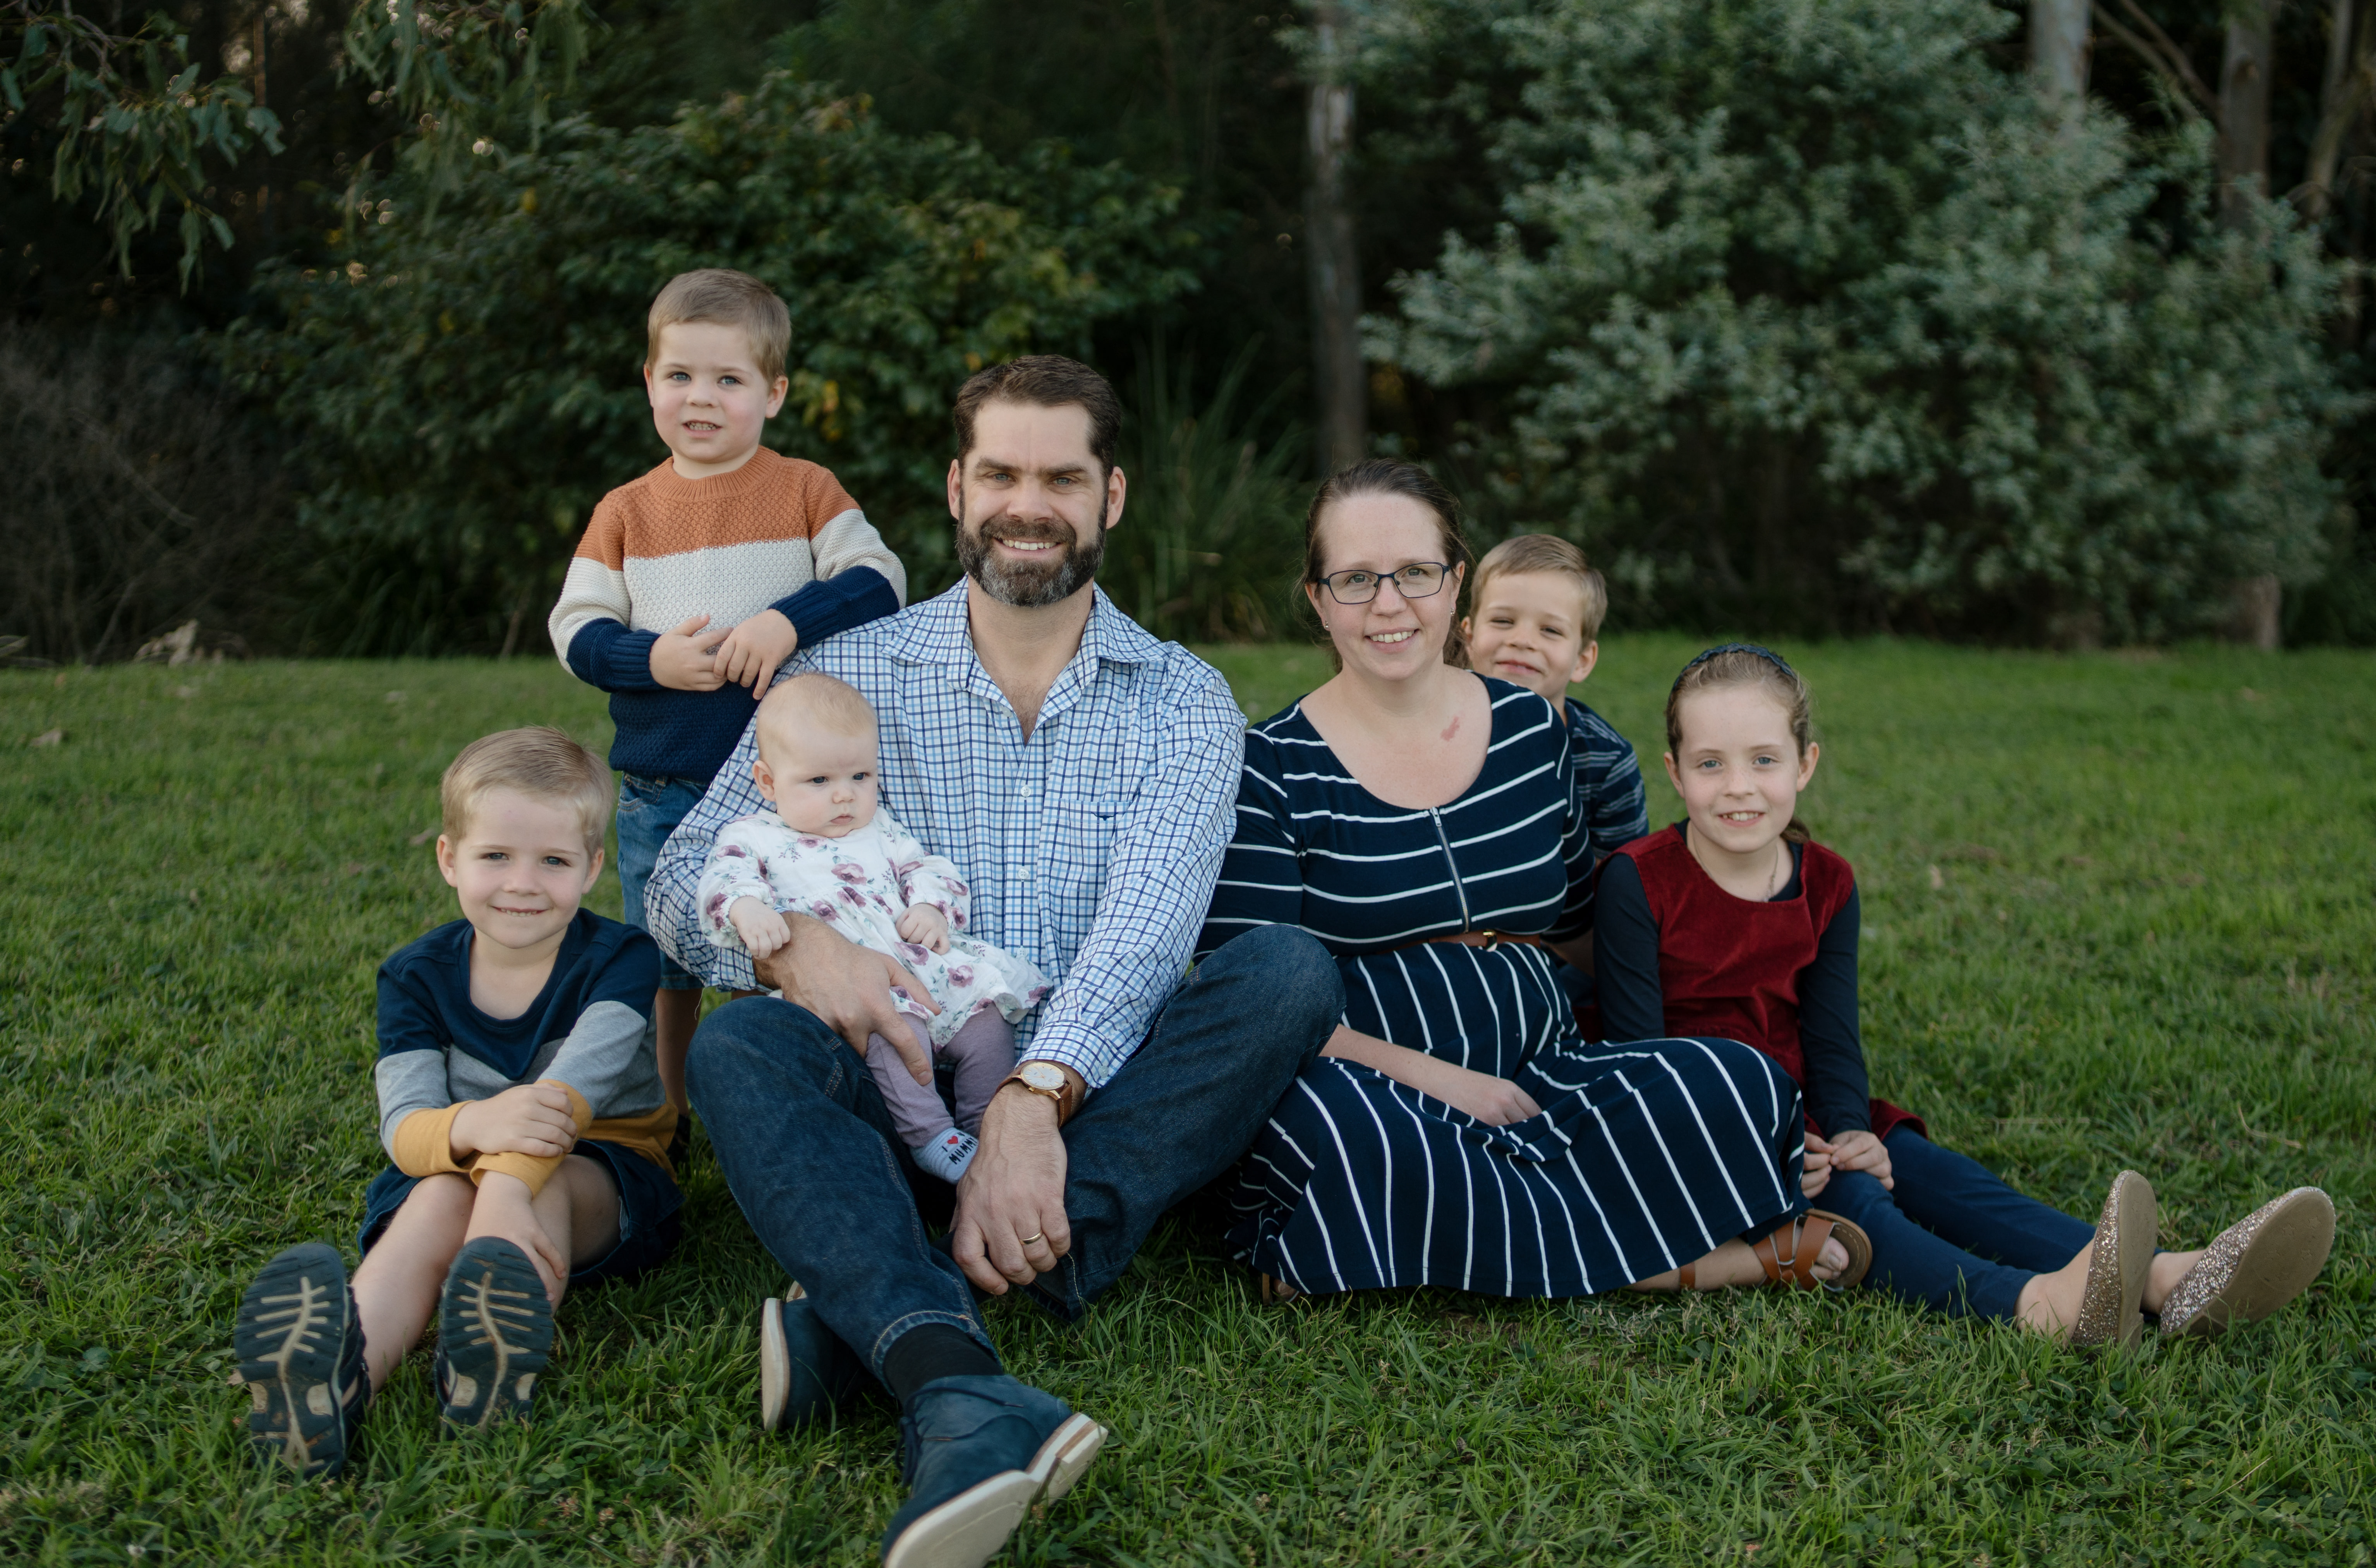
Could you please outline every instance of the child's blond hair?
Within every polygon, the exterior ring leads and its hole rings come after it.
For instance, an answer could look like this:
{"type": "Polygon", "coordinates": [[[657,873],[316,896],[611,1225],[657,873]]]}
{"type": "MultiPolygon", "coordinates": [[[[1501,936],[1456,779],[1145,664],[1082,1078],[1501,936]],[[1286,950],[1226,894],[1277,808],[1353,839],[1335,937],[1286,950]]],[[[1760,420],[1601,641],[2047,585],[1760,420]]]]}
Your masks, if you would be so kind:
{"type": "Polygon", "coordinates": [[[766,283],[745,273],[726,268],[705,268],[676,275],[657,295],[647,314],[647,369],[659,360],[661,329],[669,326],[692,323],[724,325],[742,329],[759,372],[770,384],[784,374],[790,349],[790,327],[788,306],[766,283]]]}
{"type": "Polygon", "coordinates": [[[1582,642],[1596,641],[1609,605],[1605,580],[1598,570],[1590,566],[1582,550],[1569,541],[1548,534],[1527,534],[1512,537],[1490,550],[1479,563],[1472,578],[1471,604],[1481,608],[1488,585],[1499,575],[1560,574],[1576,579],[1582,598],[1580,623],[1582,642]]]}
{"type": "Polygon", "coordinates": [[[556,727],[534,726],[493,733],[466,745],[445,772],[441,783],[442,831],[449,840],[457,840],[467,832],[472,812],[487,792],[505,788],[536,800],[568,805],[576,810],[589,854],[600,849],[609,826],[614,795],[611,770],[601,757],[556,727]]]}

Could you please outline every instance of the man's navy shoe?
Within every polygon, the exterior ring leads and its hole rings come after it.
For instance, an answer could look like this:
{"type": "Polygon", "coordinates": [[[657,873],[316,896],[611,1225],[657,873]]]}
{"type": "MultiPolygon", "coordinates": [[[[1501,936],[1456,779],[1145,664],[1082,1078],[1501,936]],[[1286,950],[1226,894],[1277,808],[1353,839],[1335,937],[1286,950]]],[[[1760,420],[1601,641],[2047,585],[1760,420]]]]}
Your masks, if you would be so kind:
{"type": "Polygon", "coordinates": [[[864,1372],[856,1357],[826,1324],[797,1282],[787,1299],[768,1298],[764,1304],[760,1334],[760,1425],[770,1431],[828,1417],[857,1392],[864,1372]]]}
{"type": "Polygon", "coordinates": [[[447,1421],[465,1427],[485,1426],[500,1415],[529,1417],[536,1378],[547,1363],[554,1334],[550,1302],[541,1277],[520,1247],[500,1237],[479,1237],[465,1243],[451,1266],[441,1295],[439,1342],[441,1412],[447,1421]]]}
{"type": "Polygon", "coordinates": [[[912,1492],[891,1524],[884,1541],[885,1568],[979,1568],[998,1551],[1035,1503],[1057,1501],[1067,1492],[1097,1455],[1109,1435],[1107,1429],[1048,1395],[1004,1374],[950,1376],[935,1380],[916,1390],[901,1418],[906,1478],[912,1492]]]}
{"type": "Polygon", "coordinates": [[[252,1446],[265,1463],[284,1461],[306,1477],[336,1474],[344,1465],[369,1397],[362,1334],[341,1257],[336,1248],[315,1241],[286,1249],[265,1265],[244,1295],[234,1331],[240,1374],[254,1401],[249,1421],[252,1446]]]}

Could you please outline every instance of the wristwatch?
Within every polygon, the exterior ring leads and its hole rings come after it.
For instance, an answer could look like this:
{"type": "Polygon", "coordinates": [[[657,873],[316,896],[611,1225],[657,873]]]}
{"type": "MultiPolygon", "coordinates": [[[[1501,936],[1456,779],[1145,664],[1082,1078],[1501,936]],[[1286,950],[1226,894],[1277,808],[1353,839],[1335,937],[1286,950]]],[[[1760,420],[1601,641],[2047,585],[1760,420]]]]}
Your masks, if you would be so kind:
{"type": "Polygon", "coordinates": [[[1022,1063],[999,1087],[1016,1083],[1029,1092],[1046,1097],[1056,1103],[1060,1127],[1068,1121],[1075,1109],[1074,1093],[1070,1079],[1061,1067],[1044,1061],[1022,1063]]]}

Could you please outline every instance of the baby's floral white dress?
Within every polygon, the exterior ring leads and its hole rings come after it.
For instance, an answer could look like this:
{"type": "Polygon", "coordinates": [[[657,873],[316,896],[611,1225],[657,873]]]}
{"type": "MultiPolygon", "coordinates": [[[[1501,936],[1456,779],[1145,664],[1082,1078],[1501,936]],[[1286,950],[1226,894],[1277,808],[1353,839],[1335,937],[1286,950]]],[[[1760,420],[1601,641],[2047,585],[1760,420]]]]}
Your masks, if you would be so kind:
{"type": "Polygon", "coordinates": [[[899,1009],[925,1022],[933,1045],[944,1045],[982,1004],[993,1005],[1013,1024],[1047,995],[1050,982],[1034,965],[968,934],[969,889],[955,864],[929,852],[885,811],[839,838],[795,832],[771,810],[733,820],[718,832],[698,885],[698,908],[713,945],[740,952],[744,946],[728,914],[732,904],[743,896],[758,898],[777,911],[810,914],[859,944],[897,959],[920,980],[941,1012],[932,1017],[900,987],[892,988],[899,1009]],[[898,935],[895,923],[905,909],[921,903],[941,910],[950,928],[950,950],[941,955],[898,935]]]}

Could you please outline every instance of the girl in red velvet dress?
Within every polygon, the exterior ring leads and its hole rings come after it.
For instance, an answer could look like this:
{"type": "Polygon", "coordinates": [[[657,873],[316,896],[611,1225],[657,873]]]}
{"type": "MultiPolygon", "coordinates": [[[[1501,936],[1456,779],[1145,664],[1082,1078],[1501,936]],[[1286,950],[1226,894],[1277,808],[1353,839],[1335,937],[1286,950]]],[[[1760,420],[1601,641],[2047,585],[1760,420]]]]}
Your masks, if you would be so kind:
{"type": "Polygon", "coordinates": [[[1867,1281],[1935,1309],[2008,1320],[2076,1343],[2134,1342],[2144,1312],[2158,1313],[2162,1333],[2215,1332],[2233,1317],[2259,1318],[2298,1294],[2322,1268],[2333,1241],[2333,1206],[2317,1188],[2297,1188],[2243,1219],[2200,1253],[2155,1253],[2157,1217],[2151,1187],[2133,1170],[2120,1174],[2095,1229],[2020,1194],[1976,1162],[1930,1143],[1921,1119],[1870,1094],[1858,1023],[1856,965],[1860,908],[1852,867],[1794,821],[1796,801],[1818,766],[1806,683],[1777,654],[1751,645],[1731,645],[1699,655],[1678,678],[1666,707],[1667,772],[1686,806],[1686,820],[1623,847],[1602,866],[1595,938],[1600,1021],[1609,1039],[1726,1036],[1764,1051],[1800,1083],[1808,1113],[1803,1189],[1866,1230],[1874,1253],[1867,1281]]]}

